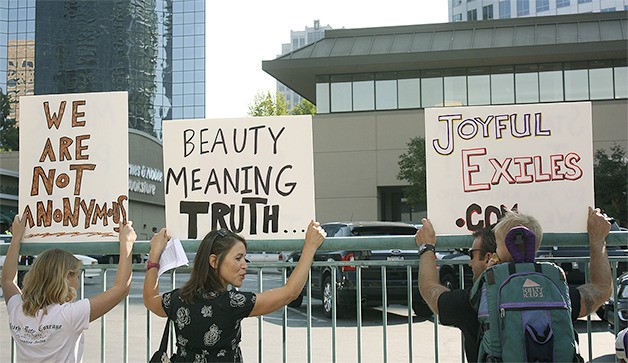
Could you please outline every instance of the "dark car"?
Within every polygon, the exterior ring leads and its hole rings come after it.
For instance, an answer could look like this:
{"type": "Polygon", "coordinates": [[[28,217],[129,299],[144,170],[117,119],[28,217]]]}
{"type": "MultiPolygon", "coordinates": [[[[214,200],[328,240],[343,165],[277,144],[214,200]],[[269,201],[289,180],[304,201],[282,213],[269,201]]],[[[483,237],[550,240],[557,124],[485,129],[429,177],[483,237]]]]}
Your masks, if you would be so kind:
{"type": "MultiPolygon", "coordinates": [[[[336,270],[336,281],[337,315],[343,316],[356,306],[356,295],[357,279],[355,266],[342,266],[338,268],[328,267],[312,266],[311,286],[312,296],[322,301],[325,314],[331,317],[332,309],[332,298],[331,274],[336,270]]],[[[412,263],[412,309],[418,317],[431,317],[432,312],[420,295],[418,288],[418,253],[417,249],[407,250],[394,249],[384,250],[365,250],[317,251],[313,261],[357,261],[361,260],[380,261],[390,261],[411,260],[416,262],[412,263]]],[[[400,222],[335,222],[321,225],[329,237],[416,235],[417,229],[414,225],[400,222]]],[[[382,306],[382,296],[381,269],[370,266],[361,268],[361,302],[363,306],[382,306]]],[[[386,273],[387,300],[388,304],[408,304],[407,272],[406,266],[387,266],[386,273]]],[[[458,279],[456,270],[450,266],[440,267],[441,277],[448,276],[443,281],[453,288],[458,288],[458,279]]],[[[441,258],[469,258],[463,254],[454,252],[450,253],[438,252],[441,258]]],[[[297,307],[301,305],[305,289],[303,293],[288,306],[297,307]]],[[[290,257],[295,261],[299,259],[299,254],[295,253],[290,257]]]]}
{"type": "MultiPolygon", "coordinates": [[[[628,327],[628,273],[623,273],[617,280],[617,318],[618,324],[617,331],[620,331],[628,327]]],[[[604,317],[609,323],[609,330],[614,333],[615,315],[615,303],[612,296],[611,298],[604,306],[604,317]]]]}
{"type": "MultiPolygon", "coordinates": [[[[95,258],[98,262],[100,264],[117,264],[119,261],[119,254],[88,254],[89,257],[95,258]]],[[[140,263],[144,260],[141,254],[133,254],[132,257],[132,263],[140,263]]]]}
{"type": "MultiPolygon", "coordinates": [[[[535,257],[545,260],[549,260],[554,262],[562,268],[565,272],[568,284],[574,286],[585,284],[585,273],[588,261],[584,260],[580,261],[573,260],[579,258],[586,258],[590,256],[590,252],[588,247],[547,247],[541,246],[537,252],[535,257]],[[552,259],[559,258],[556,260],[552,259]]],[[[617,267],[617,275],[621,275],[624,272],[628,271],[628,249],[624,246],[607,246],[607,252],[608,256],[619,260],[617,267]]]]}

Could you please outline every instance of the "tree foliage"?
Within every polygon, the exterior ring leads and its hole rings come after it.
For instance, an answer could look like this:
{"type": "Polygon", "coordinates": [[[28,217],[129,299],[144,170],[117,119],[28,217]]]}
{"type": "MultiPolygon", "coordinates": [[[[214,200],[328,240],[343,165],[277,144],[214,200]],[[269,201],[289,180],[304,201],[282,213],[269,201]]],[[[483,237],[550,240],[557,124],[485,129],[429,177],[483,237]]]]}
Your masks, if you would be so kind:
{"type": "Polygon", "coordinates": [[[279,116],[288,114],[288,104],[284,97],[280,92],[276,92],[274,97],[271,94],[269,90],[264,94],[263,92],[259,92],[254,96],[253,104],[249,105],[249,110],[248,114],[251,116],[279,116]]]}
{"type": "Polygon", "coordinates": [[[0,150],[5,151],[15,151],[19,150],[19,130],[17,127],[15,119],[9,118],[10,108],[9,97],[3,93],[0,88],[0,150]]]}
{"type": "Polygon", "coordinates": [[[301,99],[297,104],[293,106],[289,113],[292,115],[312,115],[316,114],[316,106],[307,100],[305,99],[301,99]]]}
{"type": "Polygon", "coordinates": [[[316,113],[316,108],[314,104],[304,99],[303,99],[289,110],[289,105],[282,93],[277,92],[273,98],[269,90],[265,93],[259,91],[255,96],[252,104],[249,105],[249,110],[248,114],[251,116],[270,116],[293,115],[312,115],[316,113]]]}
{"type": "Polygon", "coordinates": [[[603,209],[608,216],[613,217],[624,227],[628,226],[628,160],[626,156],[626,152],[620,145],[614,144],[610,149],[610,154],[604,149],[597,149],[594,156],[594,165],[595,201],[596,207],[603,209]]]}
{"type": "Polygon", "coordinates": [[[414,205],[426,202],[426,169],[425,146],[425,139],[422,137],[414,137],[407,143],[408,151],[400,156],[398,163],[399,168],[398,179],[407,181],[410,185],[403,190],[406,197],[409,205],[414,205]]]}

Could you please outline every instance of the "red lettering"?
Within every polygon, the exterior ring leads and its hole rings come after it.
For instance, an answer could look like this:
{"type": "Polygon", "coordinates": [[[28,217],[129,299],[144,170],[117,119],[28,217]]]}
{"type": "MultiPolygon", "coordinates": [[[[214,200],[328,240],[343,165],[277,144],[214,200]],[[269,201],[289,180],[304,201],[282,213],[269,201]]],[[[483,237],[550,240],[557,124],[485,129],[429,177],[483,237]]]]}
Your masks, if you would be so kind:
{"type": "Polygon", "coordinates": [[[462,161],[463,187],[465,192],[470,192],[484,190],[490,190],[491,188],[490,183],[485,183],[473,184],[472,179],[472,174],[479,172],[479,164],[471,164],[471,156],[479,156],[486,155],[486,148],[478,148],[476,149],[462,149],[462,161]]]}

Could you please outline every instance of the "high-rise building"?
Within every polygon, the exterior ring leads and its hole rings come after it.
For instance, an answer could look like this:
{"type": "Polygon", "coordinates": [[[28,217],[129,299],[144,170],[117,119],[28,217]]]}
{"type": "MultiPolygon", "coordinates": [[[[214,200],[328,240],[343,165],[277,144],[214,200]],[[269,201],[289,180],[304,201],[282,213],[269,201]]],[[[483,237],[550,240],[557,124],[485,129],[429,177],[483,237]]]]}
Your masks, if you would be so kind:
{"type": "MultiPolygon", "coordinates": [[[[323,27],[320,26],[320,20],[314,20],[313,27],[305,27],[305,30],[301,31],[297,31],[291,30],[291,42],[282,44],[282,51],[281,55],[283,55],[300,48],[306,45],[322,39],[326,30],[332,29],[330,25],[327,25],[323,27]]],[[[277,92],[283,95],[287,102],[290,109],[301,101],[302,97],[286,86],[279,82],[277,82],[277,92]]]]}
{"type": "MultiPolygon", "coordinates": [[[[19,96],[32,95],[120,91],[128,91],[129,129],[129,213],[136,225],[136,232],[140,239],[147,239],[159,228],[165,224],[164,203],[161,168],[163,164],[161,144],[163,120],[205,118],[205,0],[0,0],[0,90],[9,96],[11,106],[10,117],[15,117],[19,124],[19,96]]],[[[4,230],[18,211],[18,152],[1,152],[0,157],[0,229],[4,230]]]]}
{"type": "Polygon", "coordinates": [[[583,13],[619,11],[628,10],[628,0],[449,0],[449,22],[501,19],[535,16],[545,16],[583,13]]]}
{"type": "Polygon", "coordinates": [[[16,117],[17,103],[20,96],[32,94],[48,94],[90,92],[129,91],[129,127],[161,138],[162,121],[168,119],[191,118],[203,118],[205,114],[205,0],[118,0],[96,1],[34,0],[6,0],[0,2],[0,89],[9,95],[12,105],[11,115],[16,117]]]}

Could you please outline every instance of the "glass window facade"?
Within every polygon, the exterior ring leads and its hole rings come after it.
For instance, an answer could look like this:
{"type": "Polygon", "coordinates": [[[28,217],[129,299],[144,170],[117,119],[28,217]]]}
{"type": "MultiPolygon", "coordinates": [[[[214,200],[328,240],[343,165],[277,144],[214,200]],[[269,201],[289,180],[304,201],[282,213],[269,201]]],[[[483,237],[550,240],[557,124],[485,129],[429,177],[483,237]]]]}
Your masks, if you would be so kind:
{"type": "Polygon", "coordinates": [[[530,66],[520,66],[515,68],[515,89],[516,103],[539,103],[539,91],[538,68],[535,64],[530,66]]]}
{"type": "Polygon", "coordinates": [[[162,0],[166,4],[172,4],[172,51],[182,56],[173,59],[171,65],[173,74],[172,81],[172,116],[166,119],[176,119],[205,118],[205,0],[182,0],[174,1],[162,0]]]}
{"type": "Polygon", "coordinates": [[[376,93],[375,92],[376,108],[378,110],[382,110],[397,109],[398,105],[397,98],[397,80],[393,79],[379,79],[375,81],[375,85],[376,93]]]}
{"type": "Polygon", "coordinates": [[[594,64],[590,64],[589,75],[590,97],[591,100],[609,99],[613,99],[613,73],[612,62],[591,62],[594,64]]]}
{"type": "Polygon", "coordinates": [[[467,78],[464,70],[460,71],[456,70],[454,70],[445,73],[444,80],[444,101],[445,105],[467,105],[467,78]]]}
{"type": "Polygon", "coordinates": [[[509,104],[514,103],[514,75],[512,71],[512,67],[494,67],[491,71],[491,104],[509,104]]]}
{"type": "Polygon", "coordinates": [[[0,89],[8,96],[10,105],[9,118],[16,119],[19,123],[19,113],[18,100],[20,96],[34,94],[35,68],[35,0],[26,0],[22,1],[0,1],[0,89]]]}
{"type": "Polygon", "coordinates": [[[540,100],[542,102],[558,102],[564,100],[563,83],[564,85],[563,79],[562,64],[548,64],[539,66],[539,78],[540,100]]]}
{"type": "Polygon", "coordinates": [[[548,11],[550,8],[549,0],[536,0],[536,12],[539,12],[548,11]]]}
{"type": "Polygon", "coordinates": [[[619,99],[628,98],[628,61],[624,59],[625,60],[615,61],[614,64],[614,79],[615,99],[619,99]]]}
{"type": "Polygon", "coordinates": [[[468,70],[467,82],[468,84],[468,105],[488,105],[491,103],[490,70],[487,66],[482,68],[473,68],[468,70]]]}
{"type": "Polygon", "coordinates": [[[494,18],[493,9],[493,5],[491,4],[492,5],[483,6],[482,10],[483,12],[482,20],[489,20],[494,18]]]}
{"type": "Polygon", "coordinates": [[[443,105],[443,79],[441,71],[427,71],[422,75],[421,82],[421,105],[424,107],[435,107],[443,105]]]}
{"type": "Polygon", "coordinates": [[[500,19],[504,19],[511,18],[511,5],[510,0],[506,0],[504,1],[500,1],[499,4],[499,17],[500,19]]]}
{"type": "Polygon", "coordinates": [[[589,95],[589,82],[587,69],[583,63],[567,64],[564,73],[565,97],[565,101],[579,101],[588,99],[589,95]]]}
{"type": "Polygon", "coordinates": [[[557,0],[556,3],[556,7],[559,8],[566,7],[570,6],[570,0],[557,0]]]}
{"type": "Polygon", "coordinates": [[[29,0],[0,1],[0,89],[17,97],[26,94],[123,91],[129,91],[129,126],[161,138],[161,120],[186,117],[201,118],[205,116],[205,2],[201,0],[159,0],[135,5],[133,1],[82,1],[71,7],[62,7],[56,2],[29,0]],[[89,34],[101,34],[105,30],[110,37],[94,37],[89,34]],[[66,59],[59,59],[59,49],[65,49],[66,59]],[[107,18],[98,14],[114,14],[107,18]]]}
{"type": "Polygon", "coordinates": [[[366,81],[356,81],[352,82],[352,94],[353,110],[358,111],[366,111],[374,109],[374,87],[375,85],[373,80],[368,80],[366,81]]]}
{"type": "Polygon", "coordinates": [[[317,113],[426,108],[433,107],[463,105],[478,105],[599,100],[624,99],[628,98],[628,60],[615,60],[569,63],[555,63],[520,65],[515,67],[509,66],[394,72],[352,75],[318,76],[316,81],[317,113]]]}
{"type": "Polygon", "coordinates": [[[421,92],[420,79],[417,74],[415,78],[403,78],[399,79],[397,84],[398,88],[398,107],[401,109],[417,108],[421,107],[421,92]]]}
{"type": "Polygon", "coordinates": [[[530,13],[530,1],[528,0],[517,0],[517,16],[522,16],[529,15],[530,13]]]}

